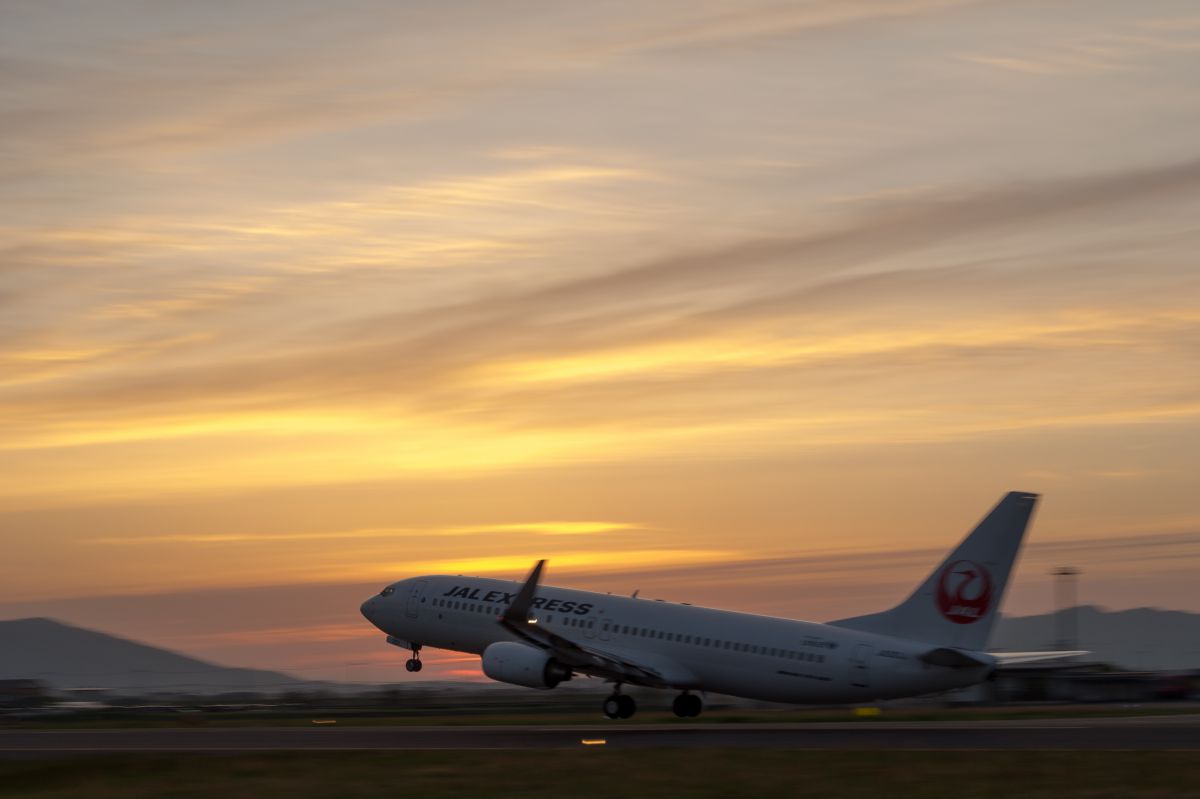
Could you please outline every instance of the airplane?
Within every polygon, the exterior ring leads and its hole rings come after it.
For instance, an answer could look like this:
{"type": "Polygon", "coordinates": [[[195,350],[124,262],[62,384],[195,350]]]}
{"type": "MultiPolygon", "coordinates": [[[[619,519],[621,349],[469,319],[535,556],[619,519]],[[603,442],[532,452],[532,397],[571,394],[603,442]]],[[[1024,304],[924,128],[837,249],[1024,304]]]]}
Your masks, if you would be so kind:
{"type": "Polygon", "coordinates": [[[1039,495],[1010,491],[908,598],[890,610],[824,624],[674,603],[540,585],[546,560],[539,560],[524,582],[449,575],[419,576],[395,582],[361,605],[361,613],[387,636],[386,642],[412,652],[405,666],[410,673],[422,670],[420,654],[424,646],[481,655],[483,673],[495,681],[548,690],[578,675],[599,678],[614,686],[601,708],[607,719],[628,719],[636,713],[635,699],[620,691],[624,684],[679,691],[671,706],[678,717],[698,717],[708,692],[786,704],[861,703],[941,692],[982,682],[1001,664],[1024,663],[1087,654],[1083,652],[990,653],[985,650],[1016,557],[1039,495]]]}

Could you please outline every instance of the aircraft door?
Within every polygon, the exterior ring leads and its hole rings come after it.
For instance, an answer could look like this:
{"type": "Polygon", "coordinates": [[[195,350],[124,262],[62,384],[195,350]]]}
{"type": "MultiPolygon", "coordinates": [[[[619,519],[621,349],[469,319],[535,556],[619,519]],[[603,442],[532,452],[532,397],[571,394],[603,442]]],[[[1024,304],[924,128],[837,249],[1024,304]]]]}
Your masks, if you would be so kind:
{"type": "Polygon", "coordinates": [[[871,646],[864,644],[860,644],[855,647],[850,659],[850,684],[854,687],[869,687],[869,661],[872,654],[871,646]]]}
{"type": "Polygon", "coordinates": [[[419,605],[428,581],[424,580],[419,580],[411,586],[406,608],[406,616],[410,618],[417,618],[419,609],[419,605]]]}
{"type": "Polygon", "coordinates": [[[598,626],[598,636],[600,640],[605,641],[610,640],[613,626],[609,620],[601,619],[596,622],[598,626]]]}

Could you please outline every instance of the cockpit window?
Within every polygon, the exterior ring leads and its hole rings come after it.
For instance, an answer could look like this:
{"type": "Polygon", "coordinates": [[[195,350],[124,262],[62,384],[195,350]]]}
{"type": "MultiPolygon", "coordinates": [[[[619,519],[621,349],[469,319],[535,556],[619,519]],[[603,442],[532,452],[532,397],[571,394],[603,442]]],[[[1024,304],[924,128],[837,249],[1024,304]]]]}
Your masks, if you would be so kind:
{"type": "Polygon", "coordinates": [[[395,586],[388,586],[381,591],[380,596],[386,597],[392,595],[395,591],[395,586]]]}

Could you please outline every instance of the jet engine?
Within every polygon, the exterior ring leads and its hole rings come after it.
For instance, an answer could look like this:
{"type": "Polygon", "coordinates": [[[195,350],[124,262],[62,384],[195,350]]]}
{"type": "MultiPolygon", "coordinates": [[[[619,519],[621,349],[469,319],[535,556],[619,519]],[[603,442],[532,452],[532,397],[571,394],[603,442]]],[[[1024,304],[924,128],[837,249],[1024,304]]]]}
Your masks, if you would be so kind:
{"type": "Polygon", "coordinates": [[[570,668],[556,661],[545,651],[520,643],[509,641],[492,643],[484,651],[482,657],[482,669],[489,678],[499,681],[528,687],[544,689],[552,688],[563,681],[569,680],[572,673],[570,668]]]}

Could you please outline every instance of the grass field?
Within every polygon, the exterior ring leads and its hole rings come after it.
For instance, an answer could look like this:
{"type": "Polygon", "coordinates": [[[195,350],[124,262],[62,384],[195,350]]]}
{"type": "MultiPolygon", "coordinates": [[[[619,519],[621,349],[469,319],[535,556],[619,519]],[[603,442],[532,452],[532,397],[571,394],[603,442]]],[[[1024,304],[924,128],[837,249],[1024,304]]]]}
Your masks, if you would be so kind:
{"type": "Polygon", "coordinates": [[[27,799],[143,799],[187,799],[340,798],[393,796],[405,798],[554,796],[610,799],[627,796],[684,797],[921,797],[925,799],[1119,797],[1200,797],[1200,755],[1182,752],[805,752],[762,750],[608,750],[596,748],[583,750],[285,754],[212,756],[154,755],[10,762],[0,762],[0,796],[27,799]]]}

